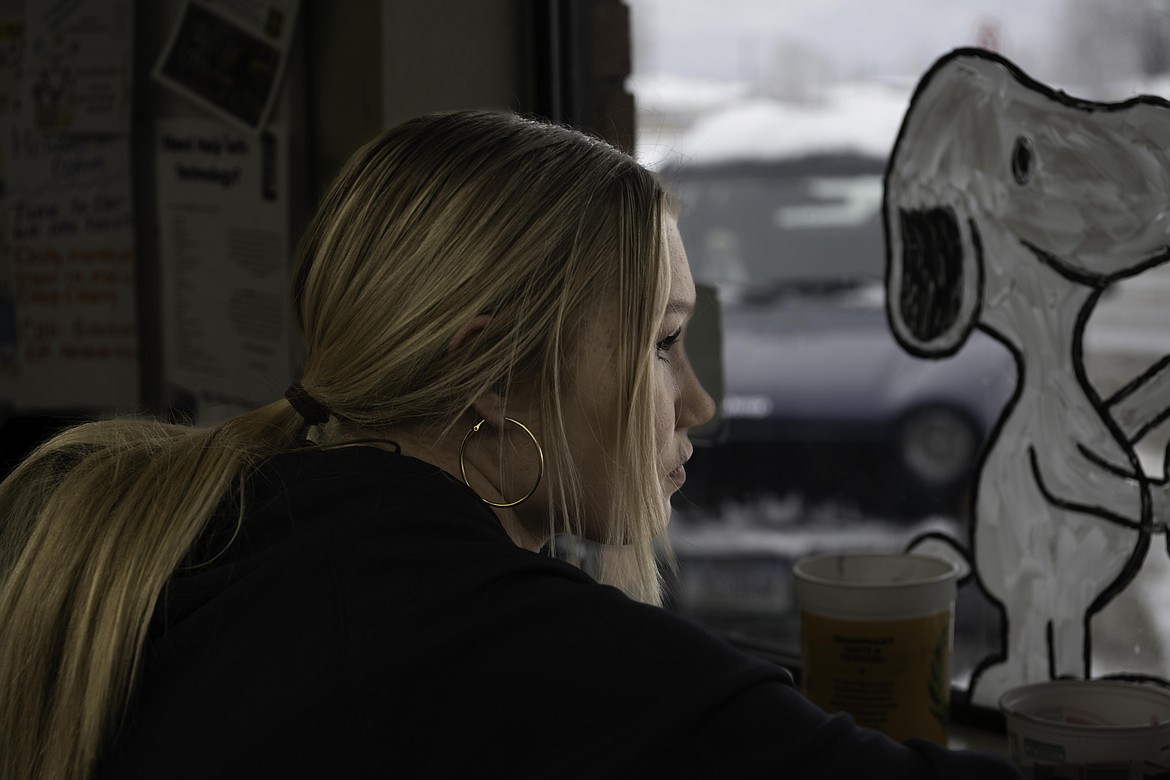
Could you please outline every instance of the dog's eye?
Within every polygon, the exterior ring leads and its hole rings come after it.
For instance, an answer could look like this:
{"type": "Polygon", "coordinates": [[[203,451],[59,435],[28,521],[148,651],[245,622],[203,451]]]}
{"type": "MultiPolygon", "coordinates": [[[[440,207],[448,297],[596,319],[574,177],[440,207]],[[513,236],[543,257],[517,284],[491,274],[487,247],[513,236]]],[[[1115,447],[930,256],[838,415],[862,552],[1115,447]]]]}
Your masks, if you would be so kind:
{"type": "Polygon", "coordinates": [[[1015,181],[1022,186],[1031,180],[1034,169],[1034,151],[1031,143],[1026,137],[1020,137],[1016,139],[1012,153],[1011,163],[1012,171],[1015,181]]]}

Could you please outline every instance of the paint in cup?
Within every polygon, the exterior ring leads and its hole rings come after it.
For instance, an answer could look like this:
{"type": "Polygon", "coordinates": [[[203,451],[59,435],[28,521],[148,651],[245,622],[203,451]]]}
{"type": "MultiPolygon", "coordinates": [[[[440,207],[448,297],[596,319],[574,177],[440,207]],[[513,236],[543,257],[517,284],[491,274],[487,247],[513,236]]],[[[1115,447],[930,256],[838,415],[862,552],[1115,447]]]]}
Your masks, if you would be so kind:
{"type": "Polygon", "coordinates": [[[1148,685],[1109,680],[1055,680],[1025,685],[1010,689],[1001,696],[999,706],[1006,719],[1009,755],[1028,777],[1106,777],[1119,780],[1142,780],[1170,770],[1170,691],[1148,685]]]}
{"type": "Polygon", "coordinates": [[[895,553],[840,552],[803,558],[794,565],[797,600],[800,611],[802,686],[806,697],[828,712],[848,712],[859,725],[879,730],[894,739],[925,738],[945,745],[948,736],[955,595],[959,571],[955,563],[930,556],[895,553]]]}

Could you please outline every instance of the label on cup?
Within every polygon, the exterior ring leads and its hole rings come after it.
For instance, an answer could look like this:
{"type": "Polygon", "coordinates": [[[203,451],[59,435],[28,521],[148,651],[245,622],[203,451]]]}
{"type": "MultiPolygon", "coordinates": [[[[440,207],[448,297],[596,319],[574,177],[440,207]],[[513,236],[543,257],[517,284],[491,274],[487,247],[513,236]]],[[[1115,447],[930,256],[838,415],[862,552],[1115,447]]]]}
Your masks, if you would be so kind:
{"type": "Polygon", "coordinates": [[[801,639],[804,695],[827,712],[847,711],[859,725],[879,730],[896,740],[922,737],[945,745],[948,731],[950,694],[951,611],[899,620],[854,620],[828,617],[801,611],[801,639]]]}

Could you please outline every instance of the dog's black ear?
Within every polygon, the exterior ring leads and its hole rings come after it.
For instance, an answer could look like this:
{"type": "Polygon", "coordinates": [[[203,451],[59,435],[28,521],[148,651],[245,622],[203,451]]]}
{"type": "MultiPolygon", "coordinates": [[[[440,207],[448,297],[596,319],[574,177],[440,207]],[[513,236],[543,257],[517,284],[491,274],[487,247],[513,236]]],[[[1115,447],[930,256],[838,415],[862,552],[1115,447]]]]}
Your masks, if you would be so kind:
{"type": "Polygon", "coordinates": [[[959,224],[953,209],[940,207],[921,210],[900,210],[899,226],[901,241],[901,283],[897,304],[902,320],[915,340],[925,343],[934,341],[956,325],[961,315],[964,279],[964,252],[959,224]]]}

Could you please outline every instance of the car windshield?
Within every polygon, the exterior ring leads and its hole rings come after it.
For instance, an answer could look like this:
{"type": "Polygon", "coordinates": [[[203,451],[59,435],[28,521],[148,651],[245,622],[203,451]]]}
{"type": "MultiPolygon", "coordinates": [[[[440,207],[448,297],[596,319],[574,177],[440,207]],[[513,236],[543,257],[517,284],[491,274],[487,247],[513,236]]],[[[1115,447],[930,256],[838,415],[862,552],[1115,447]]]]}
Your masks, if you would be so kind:
{"type": "Polygon", "coordinates": [[[884,271],[883,240],[881,221],[882,183],[879,162],[856,160],[847,166],[837,159],[822,162],[804,161],[800,164],[705,167],[666,172],[665,178],[682,203],[679,226],[696,280],[718,286],[726,300],[747,302],[794,294],[823,295],[880,282],[884,271]]]}

